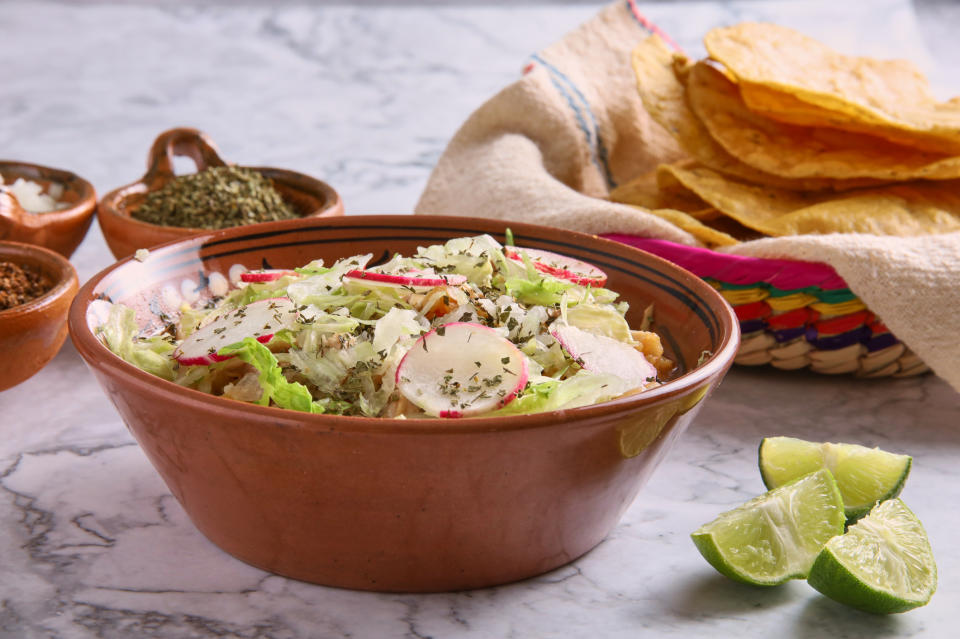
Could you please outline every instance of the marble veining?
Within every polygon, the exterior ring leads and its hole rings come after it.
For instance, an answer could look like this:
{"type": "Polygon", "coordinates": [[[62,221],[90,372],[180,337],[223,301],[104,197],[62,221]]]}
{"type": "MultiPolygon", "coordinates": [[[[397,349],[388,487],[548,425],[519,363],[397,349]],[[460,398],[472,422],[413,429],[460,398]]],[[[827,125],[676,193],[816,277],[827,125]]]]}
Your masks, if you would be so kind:
{"type": "MultiPolygon", "coordinates": [[[[960,551],[953,542],[960,496],[960,398],[937,378],[869,381],[738,367],[727,378],[606,540],[574,563],[525,582],[469,592],[422,595],[366,593],[320,587],[264,573],[224,554],[194,529],[69,343],[49,366],[31,380],[0,394],[0,638],[294,639],[356,637],[565,637],[951,637],[960,618],[960,551]],[[716,574],[700,557],[687,536],[695,527],[764,490],[755,465],[759,438],[775,434],[876,445],[914,455],[914,467],[903,496],[927,527],[940,568],[939,590],[929,607],[882,619],[851,611],[821,597],[801,581],[768,590],[740,586],[716,574]]],[[[591,16],[599,4],[412,5],[276,3],[208,3],[180,2],[0,3],[0,156],[72,169],[91,180],[101,193],[139,177],[152,137],[170,126],[192,125],[211,133],[225,158],[244,164],[286,167],[316,175],[339,188],[349,213],[409,212],[450,135],[478,104],[515,78],[530,55],[591,16]]],[[[791,24],[840,47],[872,54],[908,56],[929,72],[940,93],[960,93],[955,64],[946,63],[960,14],[942,6],[918,19],[907,0],[856,2],[735,1],[643,4],[640,8],[691,52],[700,53],[699,38],[712,25],[762,18],[791,24]]],[[[96,226],[73,258],[83,281],[113,261],[96,226]]]]}

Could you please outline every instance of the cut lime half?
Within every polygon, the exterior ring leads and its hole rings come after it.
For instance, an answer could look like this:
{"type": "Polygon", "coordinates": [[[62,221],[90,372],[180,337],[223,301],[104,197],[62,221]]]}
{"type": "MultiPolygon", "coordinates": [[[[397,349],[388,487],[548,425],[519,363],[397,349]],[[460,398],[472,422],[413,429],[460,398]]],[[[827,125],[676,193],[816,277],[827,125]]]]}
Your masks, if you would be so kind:
{"type": "Polygon", "coordinates": [[[927,536],[921,523],[899,498],[881,503],[843,535],[831,539],[816,559],[808,577],[809,584],[825,595],[837,601],[868,612],[883,614],[903,612],[927,604],[937,586],[937,569],[927,536]]]}
{"type": "Polygon", "coordinates": [[[700,553],[721,573],[733,579],[754,585],[777,585],[791,579],[806,577],[815,558],[829,539],[842,533],[845,520],[842,499],[835,481],[828,470],[822,469],[755,498],[733,510],[723,513],[715,520],[700,527],[691,536],[700,553]]]}
{"type": "Polygon", "coordinates": [[[759,449],[759,466],[763,482],[769,490],[821,468],[828,468],[836,479],[843,501],[848,520],[854,520],[866,514],[878,502],[897,497],[900,493],[911,468],[912,460],[910,456],[897,454],[853,444],[831,443],[816,443],[790,437],[769,437],[762,440],[759,449]]]}

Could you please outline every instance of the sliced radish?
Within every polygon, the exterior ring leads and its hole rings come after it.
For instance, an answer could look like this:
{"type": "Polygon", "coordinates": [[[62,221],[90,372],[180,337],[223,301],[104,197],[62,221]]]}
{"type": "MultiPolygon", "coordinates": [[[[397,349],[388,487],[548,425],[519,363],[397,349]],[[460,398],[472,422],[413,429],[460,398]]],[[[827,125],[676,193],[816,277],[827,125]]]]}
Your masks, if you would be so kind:
{"type": "Polygon", "coordinates": [[[557,322],[550,327],[550,333],[573,358],[586,370],[599,373],[609,373],[619,377],[629,384],[630,388],[644,387],[656,381],[657,370],[640,351],[623,342],[601,335],[591,333],[570,325],[557,322]]]}
{"type": "Polygon", "coordinates": [[[275,281],[285,276],[297,275],[296,271],[281,269],[265,269],[261,270],[244,272],[240,276],[241,281],[249,283],[258,283],[275,281]]]}
{"type": "Polygon", "coordinates": [[[529,248],[518,248],[508,247],[504,252],[507,257],[516,261],[523,262],[522,253],[526,253],[535,268],[540,271],[565,280],[584,286],[602,287],[607,282],[607,274],[600,269],[586,262],[549,251],[529,248]]]}
{"type": "Polygon", "coordinates": [[[216,353],[223,347],[241,341],[247,337],[253,337],[262,343],[269,342],[277,331],[286,328],[295,328],[298,309],[289,298],[279,297],[260,300],[230,311],[199,328],[188,336],[174,351],[173,355],[181,365],[206,365],[228,359],[233,356],[221,356],[216,353]]]}
{"type": "Polygon", "coordinates": [[[396,373],[396,382],[399,390],[404,397],[430,415],[450,418],[481,414],[505,405],[514,399],[527,383],[529,372],[526,358],[514,345],[491,328],[471,322],[458,322],[441,326],[421,336],[401,360],[396,373]]]}
{"type": "Polygon", "coordinates": [[[384,273],[372,270],[351,270],[345,274],[344,279],[361,280],[387,284],[393,284],[398,286],[432,288],[447,285],[459,286],[467,281],[466,276],[459,274],[447,274],[439,275],[430,271],[411,271],[401,274],[384,273]]]}

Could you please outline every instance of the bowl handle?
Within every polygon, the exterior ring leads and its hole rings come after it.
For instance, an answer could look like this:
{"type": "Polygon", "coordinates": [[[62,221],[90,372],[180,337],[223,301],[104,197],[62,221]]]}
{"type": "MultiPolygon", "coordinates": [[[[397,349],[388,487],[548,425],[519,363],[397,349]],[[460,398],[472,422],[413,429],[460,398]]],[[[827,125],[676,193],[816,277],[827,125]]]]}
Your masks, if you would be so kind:
{"type": "Polygon", "coordinates": [[[196,129],[180,127],[168,130],[158,135],[149,152],[147,163],[148,169],[142,180],[152,189],[160,186],[174,177],[173,157],[178,156],[189,157],[195,162],[198,173],[210,167],[225,166],[229,164],[219,156],[217,147],[211,138],[205,133],[196,129]]]}

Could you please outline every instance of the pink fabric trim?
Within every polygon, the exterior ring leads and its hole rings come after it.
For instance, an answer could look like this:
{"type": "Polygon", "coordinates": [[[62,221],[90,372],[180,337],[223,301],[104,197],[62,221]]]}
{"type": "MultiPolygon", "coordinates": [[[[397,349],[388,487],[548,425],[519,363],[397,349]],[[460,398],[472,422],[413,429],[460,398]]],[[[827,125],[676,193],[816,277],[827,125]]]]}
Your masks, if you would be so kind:
{"type": "Polygon", "coordinates": [[[646,16],[642,14],[636,4],[635,0],[626,0],[626,3],[634,18],[639,22],[641,26],[649,32],[659,35],[665,42],[675,50],[682,53],[682,49],[665,33],[655,24],[650,21],[646,16]]]}
{"type": "Polygon", "coordinates": [[[847,283],[827,264],[777,259],[755,258],[718,253],[707,249],[682,245],[667,241],[623,234],[601,234],[601,237],[623,243],[649,252],[679,265],[700,277],[714,279],[725,283],[743,285],[763,282],[784,291],[815,286],[825,290],[848,288],[847,283]]]}

